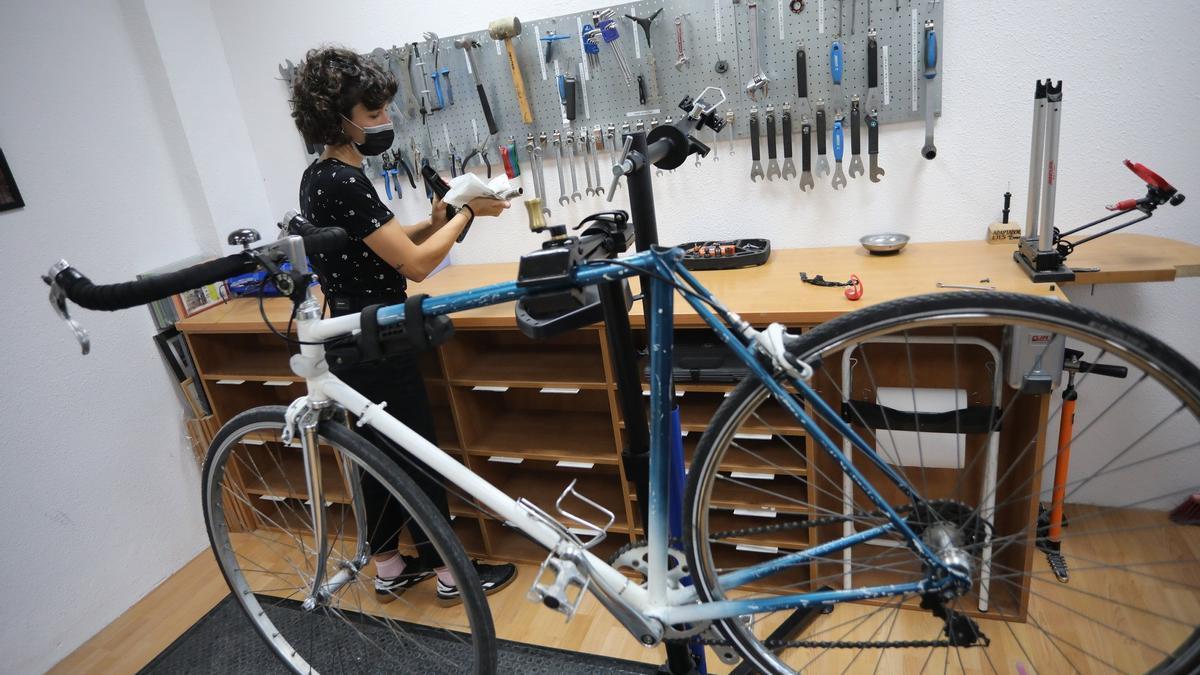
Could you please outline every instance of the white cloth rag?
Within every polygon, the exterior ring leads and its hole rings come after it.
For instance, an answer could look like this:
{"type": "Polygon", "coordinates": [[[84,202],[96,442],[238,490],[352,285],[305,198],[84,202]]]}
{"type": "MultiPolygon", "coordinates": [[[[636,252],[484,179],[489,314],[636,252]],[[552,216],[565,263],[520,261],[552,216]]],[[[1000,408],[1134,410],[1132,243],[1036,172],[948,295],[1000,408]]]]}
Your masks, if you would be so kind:
{"type": "Polygon", "coordinates": [[[499,199],[506,199],[502,196],[510,192],[512,188],[506,174],[502,173],[492,179],[486,183],[476,175],[471,173],[467,173],[454,178],[449,182],[450,188],[443,201],[456,208],[460,208],[475,198],[484,197],[499,199]]]}

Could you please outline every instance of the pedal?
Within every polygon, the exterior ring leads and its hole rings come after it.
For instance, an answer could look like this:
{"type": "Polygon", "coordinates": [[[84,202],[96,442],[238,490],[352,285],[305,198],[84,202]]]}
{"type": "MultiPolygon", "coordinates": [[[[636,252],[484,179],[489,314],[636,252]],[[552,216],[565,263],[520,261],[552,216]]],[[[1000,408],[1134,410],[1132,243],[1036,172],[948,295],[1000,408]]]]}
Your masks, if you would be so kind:
{"type": "Polygon", "coordinates": [[[571,620],[586,594],[591,579],[583,574],[573,562],[558,557],[555,553],[551,553],[542,563],[527,595],[528,599],[564,614],[567,622],[571,620]],[[545,583],[541,582],[550,569],[555,577],[545,583]],[[571,594],[572,587],[576,592],[572,598],[571,594]]]}

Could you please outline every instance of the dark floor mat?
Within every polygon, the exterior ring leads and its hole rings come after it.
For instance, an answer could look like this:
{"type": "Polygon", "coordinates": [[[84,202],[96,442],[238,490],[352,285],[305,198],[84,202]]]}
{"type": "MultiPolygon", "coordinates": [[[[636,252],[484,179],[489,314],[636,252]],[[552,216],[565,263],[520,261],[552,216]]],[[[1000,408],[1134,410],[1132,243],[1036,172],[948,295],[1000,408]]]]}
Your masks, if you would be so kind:
{"type": "MultiPolygon", "coordinates": [[[[229,595],[139,672],[146,674],[285,673],[289,672],[259,636],[238,604],[229,595]]],[[[571,673],[607,674],[616,675],[654,673],[657,669],[652,665],[507,641],[498,639],[499,669],[501,673],[543,673],[559,675],[571,673]]],[[[413,624],[403,624],[418,641],[402,665],[363,661],[340,671],[358,674],[460,672],[447,666],[447,662],[461,662],[453,654],[464,650],[463,644],[444,632],[413,624]]],[[[298,636],[308,626],[321,633],[313,636],[313,653],[332,654],[342,644],[361,644],[361,638],[352,632],[358,630],[369,636],[390,637],[386,629],[364,616],[347,613],[354,625],[340,624],[342,633],[330,628],[330,623],[305,612],[295,602],[285,602],[269,615],[285,636],[298,636]]]]}

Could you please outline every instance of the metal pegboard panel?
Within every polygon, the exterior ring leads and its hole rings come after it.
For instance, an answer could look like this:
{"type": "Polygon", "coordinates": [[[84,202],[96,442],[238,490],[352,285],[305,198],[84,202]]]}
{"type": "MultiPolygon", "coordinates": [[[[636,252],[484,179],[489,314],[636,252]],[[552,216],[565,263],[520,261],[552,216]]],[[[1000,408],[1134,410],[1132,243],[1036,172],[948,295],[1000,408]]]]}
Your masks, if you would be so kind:
{"type": "MultiPolygon", "coordinates": [[[[461,157],[471,150],[476,129],[482,139],[488,132],[464,50],[453,47],[455,39],[470,34],[482,45],[475,56],[503,140],[513,137],[522,149],[527,134],[550,133],[565,126],[555,75],[573,69],[579,79],[577,128],[659,119],[679,117],[678,101],[711,86],[721,87],[729,98],[723,108],[735,112],[734,134],[748,138],[748,110],[787,103],[797,106],[796,49],[802,45],[807,53],[809,104],[824,100],[832,116],[839,97],[844,111],[852,94],[866,96],[867,74],[865,63],[868,27],[876,29],[880,63],[876,105],[881,124],[921,119],[922,44],[924,20],[933,19],[938,32],[938,76],[932,89],[936,111],[940,112],[943,34],[943,0],[805,0],[801,12],[791,12],[791,0],[757,0],[759,47],[763,69],[770,79],[768,95],[751,100],[744,89],[752,74],[750,0],[648,0],[604,7],[613,10],[620,37],[614,44],[622,51],[632,73],[632,82],[626,83],[610,45],[601,43],[598,68],[588,65],[580,29],[594,23],[592,11],[522,22],[522,32],[513,42],[534,117],[533,125],[523,124],[503,41],[492,40],[486,30],[440,37],[439,68],[449,68],[455,103],[428,115],[423,125],[420,115],[398,121],[398,145],[405,148],[415,141],[430,158],[446,155],[447,137],[461,157]],[[650,30],[660,96],[639,104],[637,75],[648,77],[649,56],[642,30],[624,15],[647,17],[661,9],[650,30]],[[829,70],[830,47],[837,37],[839,11],[843,14],[841,37],[845,63],[841,96],[834,91],[829,70]],[[682,27],[687,64],[677,68],[676,18],[682,27]],[[551,60],[546,61],[544,36],[551,32],[569,37],[553,44],[551,60]],[[726,73],[716,71],[719,60],[728,64],[726,73]]],[[[404,110],[404,90],[423,78],[414,57],[408,81],[401,75],[397,104],[404,110]]],[[[417,41],[428,74],[433,71],[425,40],[417,41]]],[[[433,83],[425,78],[432,97],[433,83]]],[[[493,149],[490,160],[499,162],[493,149]]]]}

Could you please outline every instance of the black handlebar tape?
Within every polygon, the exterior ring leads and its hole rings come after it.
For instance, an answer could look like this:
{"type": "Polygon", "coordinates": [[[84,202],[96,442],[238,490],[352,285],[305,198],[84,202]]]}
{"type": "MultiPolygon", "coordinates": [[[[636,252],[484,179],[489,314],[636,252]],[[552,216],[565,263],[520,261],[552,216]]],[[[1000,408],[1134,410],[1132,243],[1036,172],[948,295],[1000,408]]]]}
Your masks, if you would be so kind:
{"type": "Polygon", "coordinates": [[[878,122],[877,117],[873,114],[868,114],[867,118],[868,136],[868,155],[878,155],[878,122]]]}
{"type": "Polygon", "coordinates": [[[774,160],[777,156],[776,129],[775,113],[768,113],[766,116],[767,138],[768,158],[774,160]]]}
{"type": "Polygon", "coordinates": [[[483,83],[477,83],[477,91],[486,121],[491,136],[499,133],[499,128],[494,118],[484,87],[483,83]]]}
{"type": "Polygon", "coordinates": [[[801,100],[807,98],[807,78],[806,55],[806,50],[802,47],[797,49],[796,57],[798,96],[801,100]]]}
{"type": "Polygon", "coordinates": [[[70,300],[81,307],[92,310],[113,311],[145,304],[229,278],[253,270],[257,263],[242,252],[180,270],[135,281],[112,284],[96,285],[74,268],[68,267],[57,274],[55,280],[70,300]]]}
{"type": "Polygon", "coordinates": [[[876,88],[878,85],[878,63],[877,42],[875,38],[869,38],[867,46],[868,72],[868,88],[876,88]]]}
{"type": "Polygon", "coordinates": [[[786,111],[782,114],[783,148],[783,155],[785,159],[790,159],[793,153],[792,148],[792,130],[791,113],[786,111]]]}
{"type": "Polygon", "coordinates": [[[1085,362],[1080,360],[1079,365],[1079,374],[1091,374],[1101,376],[1119,378],[1125,378],[1128,374],[1128,367],[1085,362]]]}
{"type": "Polygon", "coordinates": [[[824,108],[818,108],[816,115],[816,125],[817,147],[818,155],[826,155],[826,114],[824,108]]]}
{"type": "Polygon", "coordinates": [[[749,125],[750,123],[752,160],[756,162],[760,160],[759,121],[757,114],[755,114],[750,117],[749,125]]]}
{"type": "Polygon", "coordinates": [[[802,124],[801,132],[802,144],[801,150],[802,164],[802,171],[806,173],[811,171],[811,149],[810,145],[811,135],[811,125],[806,122],[802,124]]]}
{"type": "Polygon", "coordinates": [[[564,91],[566,116],[568,120],[573,122],[576,118],[576,80],[572,77],[567,77],[564,81],[564,91]]]}
{"type": "Polygon", "coordinates": [[[851,103],[850,119],[851,123],[851,155],[856,156],[860,154],[860,109],[858,100],[851,103]]]}

